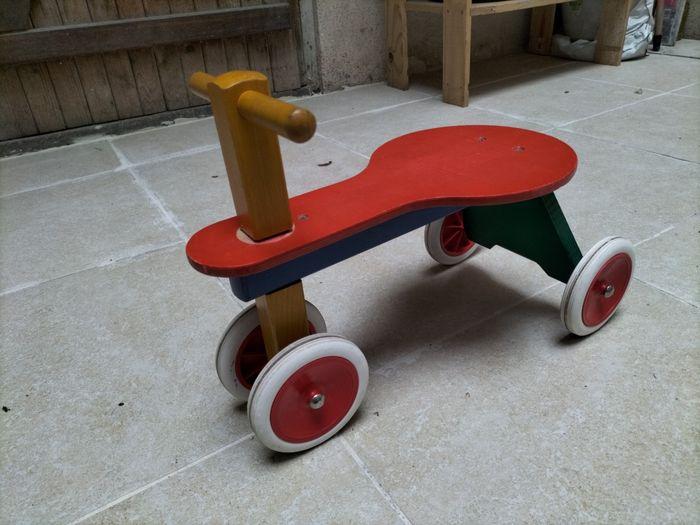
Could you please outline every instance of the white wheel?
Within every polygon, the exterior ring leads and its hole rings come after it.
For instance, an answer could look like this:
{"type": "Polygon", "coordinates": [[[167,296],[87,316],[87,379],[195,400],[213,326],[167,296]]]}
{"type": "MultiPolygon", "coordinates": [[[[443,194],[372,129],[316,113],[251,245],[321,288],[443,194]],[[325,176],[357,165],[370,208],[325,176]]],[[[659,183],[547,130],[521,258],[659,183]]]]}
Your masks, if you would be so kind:
{"type": "MultiPolygon", "coordinates": [[[[257,376],[267,363],[267,359],[257,311],[254,304],[247,307],[234,318],[225,330],[218,346],[216,357],[216,368],[220,381],[229,392],[239,401],[247,401],[252,386],[257,376]]],[[[321,314],[315,306],[307,301],[306,308],[310,333],[325,332],[326,328],[325,322],[321,314]]]]}
{"type": "Polygon", "coordinates": [[[455,265],[469,258],[477,249],[478,245],[469,239],[464,227],[463,217],[461,212],[457,212],[429,224],[425,228],[424,240],[426,248],[430,256],[437,262],[443,265],[455,265]]]}
{"type": "Polygon", "coordinates": [[[635,256],[633,246],[629,240],[618,237],[609,237],[600,241],[588,251],[577,265],[566,286],[560,308],[562,321],[569,331],[581,337],[590,334],[601,328],[610,318],[616,310],[626,291],[633,274],[635,256]]]}
{"type": "Polygon", "coordinates": [[[281,452],[297,452],[311,448],[329,439],[345,425],[356,411],[364,397],[368,381],[368,367],[365,357],[356,345],[341,337],[328,334],[317,334],[305,337],[289,345],[270,360],[256,380],[251,391],[248,406],[248,415],[251,427],[262,444],[271,449],[281,452]]]}

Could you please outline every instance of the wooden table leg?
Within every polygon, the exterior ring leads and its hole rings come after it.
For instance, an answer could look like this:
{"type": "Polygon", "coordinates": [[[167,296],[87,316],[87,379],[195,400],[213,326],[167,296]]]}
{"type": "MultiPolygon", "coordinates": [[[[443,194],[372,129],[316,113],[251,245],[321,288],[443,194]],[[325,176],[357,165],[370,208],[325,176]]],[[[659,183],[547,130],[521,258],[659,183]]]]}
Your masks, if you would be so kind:
{"type": "Polygon", "coordinates": [[[407,23],[406,0],[386,0],[387,52],[387,79],[388,85],[400,89],[405,90],[409,88],[408,65],[407,23]]]}
{"type": "Polygon", "coordinates": [[[596,39],[595,60],[596,63],[616,66],[620,64],[631,4],[631,0],[604,0],[601,15],[601,17],[596,39]]]}
{"type": "Polygon", "coordinates": [[[443,7],[443,102],[464,107],[468,106],[470,65],[471,23],[471,0],[444,0],[443,7]]]}
{"type": "Polygon", "coordinates": [[[532,9],[528,50],[531,53],[541,55],[550,55],[551,51],[552,39],[556,9],[557,5],[549,5],[532,9]]]}

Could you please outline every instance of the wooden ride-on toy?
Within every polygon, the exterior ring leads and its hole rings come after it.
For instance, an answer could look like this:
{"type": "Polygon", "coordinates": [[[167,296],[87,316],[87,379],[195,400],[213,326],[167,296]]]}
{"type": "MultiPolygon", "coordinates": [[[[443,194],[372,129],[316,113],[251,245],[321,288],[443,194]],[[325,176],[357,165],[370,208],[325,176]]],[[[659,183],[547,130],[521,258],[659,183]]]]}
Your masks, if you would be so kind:
{"type": "Polygon", "coordinates": [[[342,337],[325,333],[325,323],[319,311],[304,299],[301,278],[424,225],[426,246],[430,255],[440,264],[452,265],[468,259],[478,245],[488,248],[498,245],[538,263],[548,275],[566,284],[561,304],[561,317],[568,331],[583,337],[601,328],[614,313],[626,291],[633,272],[634,254],[631,243],[619,237],[605,237],[583,256],[552,191],[569,181],[578,165],[575,151],[558,139],[529,130],[495,126],[451,126],[410,133],[387,142],[374,152],[367,167],[355,177],[288,199],[277,134],[299,143],[312,138],[316,122],[310,112],[269,96],[266,76],[256,72],[234,71],[215,77],[198,72],[189,79],[192,90],[211,101],[237,215],[210,225],[193,235],[185,248],[192,267],[207,275],[229,278],[233,292],[239,299],[256,301],[233,319],[223,334],[216,356],[216,370],[223,385],[239,400],[248,401],[248,416],[255,434],[264,445],[277,451],[292,452],[307,449],[327,440],[345,425],[363,400],[368,380],[368,365],[359,347],[342,337]]]}

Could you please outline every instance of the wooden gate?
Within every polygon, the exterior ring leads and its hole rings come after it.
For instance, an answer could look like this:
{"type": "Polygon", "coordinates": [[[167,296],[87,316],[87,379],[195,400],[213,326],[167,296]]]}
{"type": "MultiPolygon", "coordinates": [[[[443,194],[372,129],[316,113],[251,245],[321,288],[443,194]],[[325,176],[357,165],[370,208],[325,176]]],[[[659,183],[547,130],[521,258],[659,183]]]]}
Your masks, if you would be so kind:
{"type": "Polygon", "coordinates": [[[0,34],[0,140],[16,138],[181,109],[203,104],[203,100],[188,91],[185,80],[198,69],[215,75],[230,69],[254,69],[267,74],[276,93],[284,93],[301,87],[300,54],[297,48],[295,3],[283,2],[272,3],[261,0],[32,0],[27,25],[30,29],[0,34]]]}

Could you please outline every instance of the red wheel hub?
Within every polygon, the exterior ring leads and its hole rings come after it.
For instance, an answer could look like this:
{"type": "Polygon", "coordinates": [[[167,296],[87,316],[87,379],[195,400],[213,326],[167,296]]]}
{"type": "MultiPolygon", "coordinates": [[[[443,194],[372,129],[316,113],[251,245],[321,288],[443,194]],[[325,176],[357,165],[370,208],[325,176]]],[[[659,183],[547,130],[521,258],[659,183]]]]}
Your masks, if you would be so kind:
{"type": "Polygon", "coordinates": [[[632,273],[632,261],[629,255],[625,253],[618,253],[609,259],[598,272],[591,284],[584,299],[582,316],[584,324],[589,327],[596,326],[604,321],[612,314],[624,295],[632,273]]]}
{"type": "Polygon", "coordinates": [[[441,247],[445,253],[451,256],[458,256],[462,255],[471,249],[474,244],[468,237],[465,231],[463,217],[461,212],[457,212],[445,217],[442,223],[440,234],[441,247]]]}
{"type": "MultiPolygon", "coordinates": [[[[251,331],[241,344],[235,358],[234,367],[236,376],[240,384],[249,389],[251,388],[255,380],[268,361],[261,328],[259,325],[251,331]]],[[[312,323],[309,323],[309,334],[315,334],[316,330],[312,323]]]]}
{"type": "Polygon", "coordinates": [[[329,356],[314,360],[295,371],[280,388],[272,404],[270,415],[270,421],[273,431],[279,438],[292,443],[308,442],[321,437],[336,426],[350,410],[356,398],[359,387],[359,377],[354,365],[347,359],[336,356],[329,356]]]}

